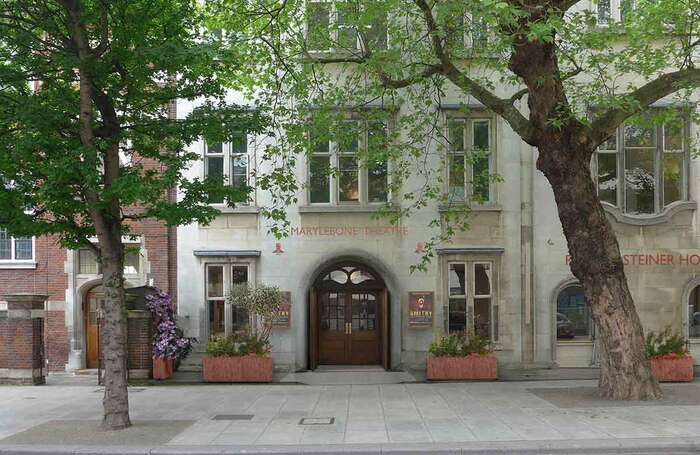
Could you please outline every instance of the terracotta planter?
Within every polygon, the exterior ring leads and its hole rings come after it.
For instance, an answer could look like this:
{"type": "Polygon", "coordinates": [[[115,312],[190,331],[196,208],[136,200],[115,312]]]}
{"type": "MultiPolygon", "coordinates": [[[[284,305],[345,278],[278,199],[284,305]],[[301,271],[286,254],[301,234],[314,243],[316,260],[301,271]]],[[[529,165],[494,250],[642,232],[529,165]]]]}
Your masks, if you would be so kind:
{"type": "Polygon", "coordinates": [[[160,380],[168,379],[172,377],[173,373],[173,359],[157,358],[153,357],[153,379],[160,380]]]}
{"type": "Polygon", "coordinates": [[[228,357],[205,357],[203,360],[203,378],[204,382],[271,382],[273,375],[273,363],[271,357],[262,357],[254,355],[246,355],[248,356],[228,357]]]}
{"type": "Polygon", "coordinates": [[[692,381],[694,376],[693,365],[693,358],[689,355],[681,357],[674,354],[658,357],[653,357],[650,359],[653,373],[659,382],[688,382],[692,381]]]}
{"type": "Polygon", "coordinates": [[[488,355],[484,356],[476,355],[472,355],[464,357],[440,357],[428,356],[427,367],[427,380],[497,380],[497,360],[494,356],[488,355]]]}

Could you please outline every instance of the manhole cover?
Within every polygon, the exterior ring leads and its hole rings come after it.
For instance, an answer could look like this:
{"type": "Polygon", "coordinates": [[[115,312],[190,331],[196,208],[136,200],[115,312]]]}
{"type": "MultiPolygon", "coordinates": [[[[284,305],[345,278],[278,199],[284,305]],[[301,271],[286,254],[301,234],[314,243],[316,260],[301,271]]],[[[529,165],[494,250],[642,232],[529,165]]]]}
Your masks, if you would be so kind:
{"type": "Polygon", "coordinates": [[[332,425],[334,422],[334,417],[310,417],[300,419],[299,425],[332,425]]]}
{"type": "Polygon", "coordinates": [[[219,415],[214,415],[211,420],[251,420],[254,416],[255,415],[247,414],[223,414],[219,415]]]}

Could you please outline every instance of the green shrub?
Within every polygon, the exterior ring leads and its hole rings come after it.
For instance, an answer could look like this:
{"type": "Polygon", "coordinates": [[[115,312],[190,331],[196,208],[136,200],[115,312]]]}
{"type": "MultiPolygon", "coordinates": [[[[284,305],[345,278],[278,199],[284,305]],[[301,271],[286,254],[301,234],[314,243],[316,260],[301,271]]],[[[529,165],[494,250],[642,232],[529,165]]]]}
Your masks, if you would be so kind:
{"type": "Polygon", "coordinates": [[[207,348],[207,355],[211,357],[233,357],[250,355],[265,356],[269,355],[271,348],[270,343],[257,334],[253,334],[246,332],[245,332],[226,337],[220,336],[211,338],[208,343],[207,348]]]}
{"type": "Polygon", "coordinates": [[[488,355],[491,351],[490,341],[486,338],[476,334],[472,334],[468,338],[462,335],[452,334],[448,336],[442,336],[431,344],[429,350],[430,354],[436,357],[463,357],[474,354],[481,355],[488,355]]]}
{"type": "Polygon", "coordinates": [[[645,340],[645,351],[647,358],[658,357],[673,354],[681,357],[688,354],[687,341],[684,337],[676,333],[671,333],[669,326],[665,330],[657,334],[653,332],[648,333],[645,340]]]}

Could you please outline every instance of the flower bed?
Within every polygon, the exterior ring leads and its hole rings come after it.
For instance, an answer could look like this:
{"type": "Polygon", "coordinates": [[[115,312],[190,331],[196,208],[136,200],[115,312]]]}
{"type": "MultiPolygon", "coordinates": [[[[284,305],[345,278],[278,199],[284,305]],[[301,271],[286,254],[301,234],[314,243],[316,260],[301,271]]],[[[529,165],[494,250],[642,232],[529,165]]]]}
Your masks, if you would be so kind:
{"type": "Polygon", "coordinates": [[[659,382],[688,382],[692,381],[694,377],[693,362],[693,357],[689,355],[681,356],[674,354],[669,354],[662,356],[652,357],[650,360],[653,374],[659,382]]]}
{"type": "Polygon", "coordinates": [[[273,374],[273,362],[271,357],[252,354],[244,356],[216,357],[207,357],[203,359],[203,378],[204,382],[271,382],[273,374]]]}
{"type": "Polygon", "coordinates": [[[497,358],[492,355],[489,340],[473,333],[468,337],[454,334],[438,339],[432,343],[429,350],[430,354],[427,360],[427,380],[497,380],[497,358]]]}
{"type": "Polygon", "coordinates": [[[456,357],[437,357],[430,355],[427,362],[427,380],[497,380],[497,359],[491,355],[484,355],[472,354],[472,355],[456,357]]]}

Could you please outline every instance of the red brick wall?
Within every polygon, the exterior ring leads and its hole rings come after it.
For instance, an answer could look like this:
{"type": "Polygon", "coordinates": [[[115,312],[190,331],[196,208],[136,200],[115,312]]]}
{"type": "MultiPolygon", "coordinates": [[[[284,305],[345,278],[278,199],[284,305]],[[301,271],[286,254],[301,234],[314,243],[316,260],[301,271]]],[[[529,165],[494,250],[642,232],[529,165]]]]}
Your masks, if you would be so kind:
{"type": "Polygon", "coordinates": [[[10,293],[24,293],[45,294],[49,296],[49,300],[65,301],[65,291],[67,287],[67,276],[64,272],[64,264],[66,260],[66,251],[57,245],[54,237],[40,237],[35,240],[35,261],[37,265],[35,269],[0,269],[0,295],[10,293]]]}
{"type": "Polygon", "coordinates": [[[46,311],[45,322],[45,354],[48,364],[49,371],[63,371],[68,360],[70,348],[67,328],[65,322],[65,311],[53,310],[51,311],[46,311]]]}
{"type": "Polygon", "coordinates": [[[42,348],[42,322],[40,318],[28,319],[14,319],[0,318],[0,368],[6,368],[29,369],[42,367],[42,356],[40,355],[42,348]]]}

